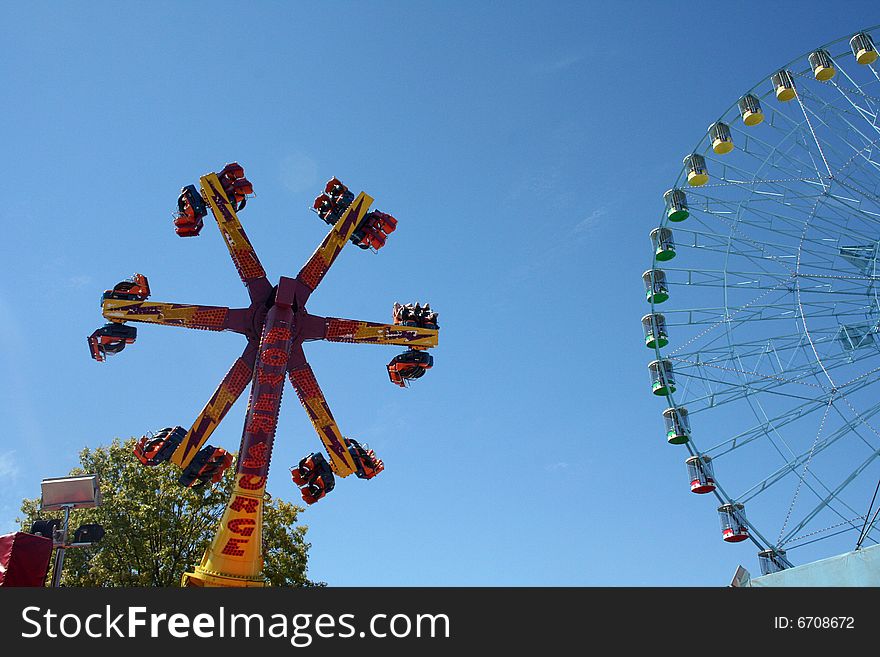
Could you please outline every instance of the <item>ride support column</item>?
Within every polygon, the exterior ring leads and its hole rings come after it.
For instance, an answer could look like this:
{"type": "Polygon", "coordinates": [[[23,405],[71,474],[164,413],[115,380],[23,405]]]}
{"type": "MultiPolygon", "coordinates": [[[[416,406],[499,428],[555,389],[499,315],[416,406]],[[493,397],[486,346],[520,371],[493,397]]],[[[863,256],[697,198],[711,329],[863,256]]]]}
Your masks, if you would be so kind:
{"type": "Polygon", "coordinates": [[[295,280],[282,277],[278,287],[274,304],[269,310],[263,328],[236,470],[234,487],[217,532],[195,572],[185,573],[182,579],[182,586],[265,587],[262,575],[262,533],[263,501],[287,366],[294,333],[294,312],[293,308],[295,280]]]}

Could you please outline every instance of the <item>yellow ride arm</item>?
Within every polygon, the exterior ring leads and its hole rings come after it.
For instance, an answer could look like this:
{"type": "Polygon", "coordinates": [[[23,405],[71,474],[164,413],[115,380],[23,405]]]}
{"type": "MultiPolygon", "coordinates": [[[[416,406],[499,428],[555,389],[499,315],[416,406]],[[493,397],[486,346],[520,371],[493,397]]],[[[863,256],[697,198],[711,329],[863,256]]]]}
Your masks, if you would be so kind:
{"type": "Polygon", "coordinates": [[[405,346],[413,348],[428,348],[437,346],[439,330],[418,327],[386,324],[335,318],[326,318],[326,333],[325,340],[338,342],[395,345],[405,346]]]}
{"type": "Polygon", "coordinates": [[[171,461],[183,469],[188,466],[193,457],[197,454],[251,381],[253,377],[256,349],[249,345],[243,354],[235,362],[201,412],[172,456],[171,461]]]}
{"type": "Polygon", "coordinates": [[[140,322],[205,330],[223,331],[229,328],[227,322],[230,312],[229,308],[223,307],[144,301],[134,301],[108,298],[102,301],[102,314],[108,320],[115,322],[140,322]]]}
{"type": "Polygon", "coordinates": [[[200,177],[201,191],[217,223],[240,277],[252,295],[257,287],[263,290],[270,287],[264,269],[238,218],[233,205],[227,197],[216,174],[211,173],[200,177]]]}
{"type": "Polygon", "coordinates": [[[342,216],[332,228],[321,244],[298,274],[297,279],[311,290],[314,291],[336,259],[368,211],[374,199],[362,191],[351,204],[342,216]]]}
{"type": "MultiPolygon", "coordinates": [[[[312,369],[305,361],[304,357],[294,358],[295,353],[291,353],[291,361],[296,362],[289,370],[289,378],[318,435],[325,447],[330,459],[330,465],[336,475],[343,478],[354,472],[356,468],[351,456],[346,448],[339,428],[331,413],[324,396],[314,376],[312,369]]],[[[300,347],[299,354],[303,352],[300,347]]]]}

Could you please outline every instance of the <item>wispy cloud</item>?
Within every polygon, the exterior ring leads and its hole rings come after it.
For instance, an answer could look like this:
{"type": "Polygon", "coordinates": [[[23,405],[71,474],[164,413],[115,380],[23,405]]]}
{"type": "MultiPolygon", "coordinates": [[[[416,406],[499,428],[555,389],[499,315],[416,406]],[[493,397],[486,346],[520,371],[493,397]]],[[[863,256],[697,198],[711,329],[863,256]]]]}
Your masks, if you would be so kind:
{"type": "Polygon", "coordinates": [[[310,157],[302,153],[295,153],[282,160],[280,167],[280,175],[282,183],[291,191],[297,193],[304,191],[312,187],[316,184],[318,171],[317,163],[310,157]]]}
{"type": "Polygon", "coordinates": [[[91,276],[85,275],[76,275],[68,278],[67,283],[68,287],[76,289],[81,289],[91,284],[93,280],[91,276]]]}
{"type": "Polygon", "coordinates": [[[5,480],[17,477],[20,471],[19,467],[15,460],[15,453],[13,449],[5,452],[0,453],[0,480],[5,480]]]}
{"type": "MultiPolygon", "coordinates": [[[[5,430],[18,433],[18,445],[24,445],[26,451],[39,449],[43,442],[41,431],[41,419],[36,409],[38,405],[30,378],[26,373],[16,379],[16,385],[12,386],[0,401],[0,416],[5,416],[5,430]]],[[[25,336],[24,322],[19,313],[15,312],[11,303],[0,297],[0,371],[28,373],[30,369],[25,359],[31,346],[25,336]]]]}
{"type": "Polygon", "coordinates": [[[560,257],[571,249],[580,248],[583,241],[594,238],[592,233],[602,225],[602,218],[608,214],[607,208],[600,207],[594,209],[574,223],[562,227],[546,240],[546,247],[522,260],[511,274],[514,280],[522,281],[537,276],[546,268],[554,266],[559,262],[560,257]]]}
{"type": "Polygon", "coordinates": [[[585,59],[584,55],[569,54],[558,58],[554,60],[536,63],[532,68],[533,73],[538,74],[550,74],[559,72],[574,66],[585,59]]]}
{"type": "Polygon", "coordinates": [[[590,232],[598,226],[601,218],[607,214],[607,210],[604,208],[598,208],[593,210],[590,214],[578,222],[573,228],[571,233],[574,237],[585,233],[590,232]]]}

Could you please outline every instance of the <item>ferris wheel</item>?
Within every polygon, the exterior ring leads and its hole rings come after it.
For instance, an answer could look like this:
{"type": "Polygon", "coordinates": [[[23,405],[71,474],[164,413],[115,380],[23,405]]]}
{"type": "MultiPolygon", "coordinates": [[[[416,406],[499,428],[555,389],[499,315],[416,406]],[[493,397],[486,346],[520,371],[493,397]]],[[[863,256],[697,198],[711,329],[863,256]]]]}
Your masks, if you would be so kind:
{"type": "Polygon", "coordinates": [[[880,25],[818,47],[773,72],[737,99],[686,156],[674,186],[664,194],[664,208],[658,226],[651,231],[652,266],[642,275],[650,311],[642,320],[646,346],[654,355],[648,366],[652,392],[666,402],[662,415],[668,442],[687,451],[681,478],[720,516],[722,539],[730,543],[752,542],[763,574],[880,542],[880,178],[880,71],[876,46],[880,25]]]}

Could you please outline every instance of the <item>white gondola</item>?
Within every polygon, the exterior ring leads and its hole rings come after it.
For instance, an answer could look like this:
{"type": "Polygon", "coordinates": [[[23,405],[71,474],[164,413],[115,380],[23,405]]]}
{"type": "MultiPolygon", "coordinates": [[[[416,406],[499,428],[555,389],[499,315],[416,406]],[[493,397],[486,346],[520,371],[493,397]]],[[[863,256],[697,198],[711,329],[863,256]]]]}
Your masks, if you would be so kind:
{"type": "Polygon", "coordinates": [[[663,411],[663,416],[666,429],[667,442],[674,445],[683,444],[688,442],[690,438],[690,427],[687,408],[681,407],[679,408],[668,408],[663,411]]]}
{"type": "Polygon", "coordinates": [[[819,81],[827,81],[834,77],[836,70],[832,59],[827,50],[820,49],[811,53],[808,58],[810,66],[813,72],[815,79],[819,81]]]}
{"type": "Polygon", "coordinates": [[[758,556],[759,565],[762,575],[767,575],[781,571],[788,567],[784,560],[786,553],[782,548],[777,550],[771,549],[759,551],[758,556]]]}
{"type": "Polygon", "coordinates": [[[866,33],[858,33],[850,39],[850,45],[853,53],[858,63],[865,65],[870,64],[877,60],[878,54],[871,36],[866,33]]]}
{"type": "Polygon", "coordinates": [[[683,163],[687,172],[687,179],[690,186],[701,186],[707,183],[709,178],[705,158],[701,154],[692,153],[684,158],[683,163]]]}
{"type": "Polygon", "coordinates": [[[690,457],[685,461],[688,471],[691,492],[698,494],[706,494],[715,491],[716,487],[712,463],[712,459],[708,456],[694,456],[690,457]]]}
{"type": "Polygon", "coordinates": [[[664,359],[652,361],[648,366],[649,370],[653,394],[660,396],[667,396],[675,392],[676,388],[674,371],[672,364],[669,360],[664,359]]]}
{"type": "Polygon", "coordinates": [[[734,148],[730,127],[726,124],[722,122],[716,122],[709,126],[708,132],[712,141],[712,147],[714,152],[719,155],[731,152],[734,148]]]}
{"type": "Polygon", "coordinates": [[[764,114],[759,99],[755,96],[751,94],[747,94],[738,101],[738,105],[741,117],[745,125],[750,126],[755,126],[764,121],[764,114]]]}
{"type": "Polygon", "coordinates": [[[672,230],[665,227],[659,227],[651,231],[650,236],[654,248],[655,258],[659,261],[665,261],[670,260],[675,257],[676,253],[672,230]]]}
{"type": "Polygon", "coordinates": [[[778,101],[785,102],[790,101],[796,97],[796,92],[793,75],[790,71],[784,69],[774,73],[771,77],[771,81],[778,101]]]}
{"type": "Polygon", "coordinates": [[[664,195],[664,199],[666,210],[666,215],[669,221],[674,222],[679,222],[684,220],[689,216],[689,212],[686,195],[682,190],[676,188],[667,191],[664,195]]]}
{"type": "Polygon", "coordinates": [[[643,273],[643,280],[646,292],[646,301],[658,304],[665,302],[669,297],[668,286],[665,271],[658,269],[652,269],[643,273]]]}
{"type": "Polygon", "coordinates": [[[646,347],[650,349],[662,348],[668,345],[668,336],[666,322],[664,315],[657,313],[646,314],[642,319],[642,322],[645,338],[646,347]]]}
{"type": "Polygon", "coordinates": [[[734,504],[725,504],[719,507],[718,511],[722,529],[722,536],[724,541],[733,543],[742,541],[749,538],[748,528],[745,517],[744,505],[736,503],[734,504]]]}

